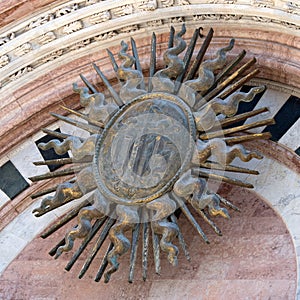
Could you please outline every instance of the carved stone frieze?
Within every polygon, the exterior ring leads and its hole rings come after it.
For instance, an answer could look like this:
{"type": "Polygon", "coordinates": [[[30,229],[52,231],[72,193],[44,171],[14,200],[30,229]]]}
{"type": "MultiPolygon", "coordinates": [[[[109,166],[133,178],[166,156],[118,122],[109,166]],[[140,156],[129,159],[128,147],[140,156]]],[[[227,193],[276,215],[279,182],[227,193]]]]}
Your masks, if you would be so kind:
{"type": "Polygon", "coordinates": [[[106,33],[95,36],[94,39],[96,41],[100,41],[104,40],[109,39],[117,35],[117,33],[113,31],[108,31],[110,32],[106,32],[106,33]]]}
{"type": "Polygon", "coordinates": [[[38,38],[38,43],[44,45],[56,39],[56,36],[54,32],[51,31],[43,35],[38,38]]]}
{"type": "Polygon", "coordinates": [[[110,19],[111,19],[111,15],[110,11],[102,11],[104,12],[97,13],[93,15],[89,18],[89,22],[92,24],[96,24],[104,22],[110,19]]]}
{"type": "Polygon", "coordinates": [[[161,6],[164,7],[170,7],[174,5],[175,1],[176,0],[161,0],[160,3],[161,1],[161,6]]]}
{"type": "Polygon", "coordinates": [[[16,49],[15,49],[14,53],[16,56],[20,56],[19,57],[24,55],[32,50],[32,45],[30,43],[26,43],[24,44],[16,49]]]}
{"type": "Polygon", "coordinates": [[[2,46],[7,43],[11,40],[15,38],[15,33],[11,33],[3,37],[0,37],[0,46],[2,46]]]}
{"type": "Polygon", "coordinates": [[[163,22],[160,18],[159,20],[156,20],[147,22],[147,25],[152,27],[159,26],[163,24],[163,22]]]}
{"type": "Polygon", "coordinates": [[[79,30],[83,28],[83,25],[81,21],[77,21],[73,22],[63,27],[63,33],[68,34],[70,34],[79,30]]]}
{"type": "Polygon", "coordinates": [[[121,33],[130,33],[135,31],[139,29],[138,25],[129,25],[131,26],[127,26],[120,28],[118,32],[121,33]]]}
{"type": "Polygon", "coordinates": [[[274,0],[252,0],[251,3],[253,6],[262,7],[270,7],[274,6],[274,0]]]}
{"type": "Polygon", "coordinates": [[[13,81],[21,77],[29,72],[30,72],[34,69],[30,66],[27,66],[18,71],[14,74],[10,76],[9,75],[9,80],[12,81],[13,81]]]}
{"type": "Polygon", "coordinates": [[[286,3],[287,9],[285,10],[289,13],[294,14],[300,14],[300,3],[295,1],[287,1],[286,3]]]}
{"type": "Polygon", "coordinates": [[[144,11],[152,11],[156,9],[157,9],[158,5],[157,0],[147,0],[145,1],[141,1],[141,2],[137,4],[137,10],[144,11]]]}
{"type": "Polygon", "coordinates": [[[1,68],[8,64],[10,60],[9,59],[8,55],[4,55],[0,57],[0,68],[1,68]]]}
{"type": "Polygon", "coordinates": [[[54,52],[46,56],[40,60],[37,64],[38,65],[36,66],[41,65],[50,61],[52,61],[63,55],[63,51],[64,52],[61,48],[60,50],[54,52]]]}
{"type": "MultiPolygon", "coordinates": [[[[93,42],[106,40],[112,38],[118,34],[129,33],[149,27],[159,26],[170,23],[195,22],[199,21],[214,22],[219,20],[241,22],[258,22],[260,27],[263,23],[270,23],[282,26],[289,30],[300,30],[300,20],[297,24],[297,14],[300,14],[300,5],[295,1],[253,0],[248,0],[244,2],[249,9],[245,15],[241,10],[231,14],[226,9],[226,13],[202,13],[195,10],[195,15],[190,15],[192,10],[186,10],[186,14],[182,12],[187,8],[183,7],[179,11],[181,15],[174,16],[174,12],[177,6],[198,6],[198,1],[182,0],[145,0],[127,1],[126,4],[121,2],[115,2],[108,8],[107,2],[98,0],[79,0],[74,3],[74,1],[67,2],[63,5],[54,7],[48,11],[36,16],[23,24],[19,25],[15,32],[1,33],[0,42],[0,46],[4,46],[0,54],[2,66],[12,63],[16,59],[34,49],[36,53],[34,58],[35,62],[28,62],[29,66],[37,67],[37,61],[46,63],[52,60],[53,53],[60,53],[63,48],[61,55],[66,55],[72,51],[82,48],[93,42]],[[117,24],[117,19],[125,16],[129,16],[133,17],[137,14],[148,11],[158,11],[161,9],[170,9],[170,16],[164,16],[163,20],[150,20],[144,21],[141,19],[139,23],[129,24],[118,27],[113,30],[99,32],[95,35],[90,37],[88,42],[71,37],[72,41],[67,48],[62,44],[55,42],[55,49],[51,49],[51,53],[46,60],[43,52],[38,59],[39,54],[38,49],[42,46],[51,43],[65,35],[69,35],[83,29],[87,30],[101,23],[111,20],[117,24]],[[249,10],[258,10],[258,7],[269,8],[291,15],[291,19],[276,18],[276,13],[271,19],[270,14],[260,14],[254,13],[250,15],[249,10]],[[15,48],[9,47],[5,45],[14,39],[20,39],[20,43],[14,41],[15,48]],[[25,38],[23,34],[29,31],[33,33],[25,38]],[[86,10],[82,16],[77,12],[82,9],[86,10]],[[45,31],[45,24],[49,25],[49,32],[45,31]],[[43,34],[36,34],[42,27],[43,34]],[[62,22],[55,22],[56,18],[61,18],[62,22]],[[101,9],[102,5],[105,5],[105,9],[101,9]],[[71,14],[74,13],[75,19],[71,14]],[[36,37],[31,38],[32,35],[36,37]]],[[[220,5],[240,4],[235,0],[200,0],[199,4],[208,3],[220,5]]],[[[4,85],[8,83],[8,75],[0,78],[4,85]]],[[[21,70],[10,70],[9,74],[17,73],[21,70]]]]}
{"type": "Polygon", "coordinates": [[[132,14],[134,10],[134,9],[133,5],[129,4],[127,5],[120,6],[111,10],[112,14],[113,14],[113,16],[119,17],[132,14]]]}

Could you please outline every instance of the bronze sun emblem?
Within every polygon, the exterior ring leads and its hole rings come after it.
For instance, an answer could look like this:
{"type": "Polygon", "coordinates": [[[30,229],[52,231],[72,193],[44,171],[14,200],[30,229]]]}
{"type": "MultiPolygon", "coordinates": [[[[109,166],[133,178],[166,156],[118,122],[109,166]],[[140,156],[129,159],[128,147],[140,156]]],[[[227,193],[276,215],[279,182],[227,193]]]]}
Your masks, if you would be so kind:
{"type": "Polygon", "coordinates": [[[126,252],[131,251],[130,261],[129,282],[133,281],[139,236],[142,238],[142,257],[143,279],[147,277],[148,248],[151,231],[156,273],[160,271],[159,250],[166,252],[171,265],[177,265],[178,243],[189,260],[189,254],[175,212],[180,210],[206,243],[208,240],[192,212],[197,212],[218,234],[222,233],[210,217],[217,216],[229,218],[228,209],[239,210],[234,205],[210,189],[207,181],[224,182],[249,188],[253,185],[224,175],[227,171],[254,174],[259,174],[254,170],[244,168],[231,164],[236,157],[244,162],[263,158],[258,152],[246,150],[241,142],[270,137],[269,133],[252,134],[244,130],[272,123],[271,119],[234,127],[235,123],[266,111],[266,108],[236,115],[240,101],[248,102],[265,89],[265,86],[253,87],[247,94],[239,90],[249,80],[257,74],[258,70],[248,71],[255,62],[254,58],[244,64],[240,64],[245,55],[245,50],[228,63],[225,55],[234,47],[234,39],[230,40],[227,46],[218,50],[213,59],[203,59],[213,35],[213,29],[209,31],[199,51],[193,55],[200,30],[196,29],[187,49],[183,36],[186,30],[184,24],[178,33],[171,27],[169,46],[162,57],[166,67],[156,70],[156,35],[152,37],[149,77],[143,75],[135,40],[131,40],[132,55],[128,53],[128,45],[122,41],[117,62],[112,53],[108,51],[119,85],[112,86],[100,69],[94,65],[96,71],[109,93],[105,96],[100,92],[83,76],[84,87],[73,84],[74,91],[80,95],[80,103],[85,109],[85,113],[64,108],[86,121],[81,122],[58,114],[51,114],[57,118],[86,130],[89,134],[87,138],[46,130],[44,131],[56,138],[47,143],[42,143],[38,146],[44,150],[52,148],[60,155],[71,151],[72,157],[34,163],[38,164],[74,164],[69,168],[34,177],[32,181],[76,173],[76,177],[48,190],[42,191],[32,197],[49,194],[33,212],[38,217],[76,199],[81,199],[81,203],[74,207],[43,234],[45,238],[77,216],[78,225],[70,229],[63,240],[51,252],[57,258],[63,253],[73,249],[75,239],[83,239],[81,244],[66,267],[68,271],[96,235],[97,239],[79,275],[83,276],[107,237],[110,243],[95,279],[98,282],[103,275],[106,283],[119,268],[118,258],[126,252]],[[124,233],[131,232],[131,240],[124,233]]]}

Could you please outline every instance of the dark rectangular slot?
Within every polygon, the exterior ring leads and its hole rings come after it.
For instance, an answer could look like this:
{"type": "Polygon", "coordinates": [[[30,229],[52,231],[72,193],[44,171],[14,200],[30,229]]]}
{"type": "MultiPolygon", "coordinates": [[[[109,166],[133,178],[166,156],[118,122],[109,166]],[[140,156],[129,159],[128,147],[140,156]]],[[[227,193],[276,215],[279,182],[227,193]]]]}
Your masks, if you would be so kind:
{"type": "MultiPolygon", "coordinates": [[[[43,150],[39,148],[38,148],[41,154],[45,161],[47,160],[51,160],[61,158],[67,158],[69,157],[68,153],[61,155],[56,154],[54,150],[52,148],[48,150],[43,150]]],[[[63,139],[57,138],[49,135],[45,135],[45,136],[41,138],[35,142],[38,147],[39,142],[40,143],[46,143],[50,141],[51,140],[56,139],[60,141],[63,141],[63,139]]],[[[62,165],[48,165],[49,169],[51,172],[54,171],[60,167],[62,165]]],[[[60,129],[56,129],[55,131],[60,132],[60,129]]]]}
{"type": "Polygon", "coordinates": [[[9,161],[0,167],[0,188],[11,200],[27,188],[29,185],[27,182],[16,168],[11,161],[9,161]]]}
{"type": "Polygon", "coordinates": [[[269,132],[272,134],[272,138],[270,138],[274,141],[278,141],[293,125],[298,119],[300,116],[300,99],[294,96],[291,96],[281,108],[275,116],[274,118],[276,123],[272,125],[267,126],[264,130],[264,132],[269,132]]]}

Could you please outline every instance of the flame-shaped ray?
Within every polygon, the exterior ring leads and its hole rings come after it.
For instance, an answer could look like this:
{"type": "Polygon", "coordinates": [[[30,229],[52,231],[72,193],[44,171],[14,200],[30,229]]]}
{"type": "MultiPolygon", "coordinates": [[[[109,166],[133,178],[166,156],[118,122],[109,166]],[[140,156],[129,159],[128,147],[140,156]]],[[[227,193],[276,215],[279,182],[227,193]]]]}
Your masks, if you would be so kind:
{"type": "Polygon", "coordinates": [[[122,48],[119,54],[119,58],[123,60],[122,65],[118,68],[117,73],[119,79],[125,81],[125,84],[121,88],[120,92],[120,96],[123,102],[126,103],[130,102],[134,98],[147,92],[143,89],[138,88],[139,84],[143,81],[143,76],[141,71],[132,69],[132,67],[136,61],[135,58],[127,53],[128,47],[127,43],[123,41],[121,43],[122,48]]]}
{"type": "Polygon", "coordinates": [[[104,276],[105,278],[105,282],[109,282],[111,275],[118,270],[119,265],[118,261],[118,257],[122,255],[128,251],[130,247],[130,241],[125,237],[124,232],[134,229],[135,224],[139,222],[139,216],[137,211],[137,207],[132,207],[120,205],[117,205],[116,210],[116,214],[118,218],[116,224],[110,229],[109,233],[109,237],[114,246],[108,255],[108,262],[111,267],[107,271],[104,276]]]}

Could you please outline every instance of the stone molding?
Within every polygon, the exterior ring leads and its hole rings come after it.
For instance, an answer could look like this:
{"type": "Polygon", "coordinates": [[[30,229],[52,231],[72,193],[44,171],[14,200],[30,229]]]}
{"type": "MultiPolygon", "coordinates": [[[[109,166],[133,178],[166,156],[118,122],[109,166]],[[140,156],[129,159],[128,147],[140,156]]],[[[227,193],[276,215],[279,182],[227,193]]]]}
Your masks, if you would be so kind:
{"type": "Polygon", "coordinates": [[[32,78],[43,67],[52,70],[56,59],[61,58],[66,59],[70,56],[78,56],[78,50],[91,48],[92,44],[97,44],[97,47],[103,47],[109,39],[120,39],[124,35],[134,31],[136,36],[141,35],[152,26],[159,27],[163,25],[167,28],[170,23],[186,22],[194,25],[218,22],[224,22],[229,27],[231,23],[244,25],[248,24],[263,29],[267,23],[270,30],[280,30],[299,37],[300,30],[300,10],[297,4],[292,2],[278,2],[261,0],[243,1],[222,1],[152,0],[141,1],[131,0],[122,1],[122,5],[115,1],[108,1],[78,0],[76,1],[68,1],[40,13],[18,24],[13,23],[3,28],[0,32],[0,66],[1,70],[0,87],[4,91],[8,89],[12,90],[20,86],[17,81],[22,82],[32,78]]]}

